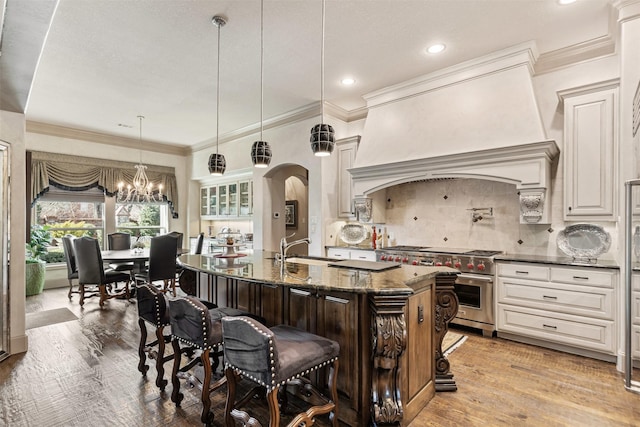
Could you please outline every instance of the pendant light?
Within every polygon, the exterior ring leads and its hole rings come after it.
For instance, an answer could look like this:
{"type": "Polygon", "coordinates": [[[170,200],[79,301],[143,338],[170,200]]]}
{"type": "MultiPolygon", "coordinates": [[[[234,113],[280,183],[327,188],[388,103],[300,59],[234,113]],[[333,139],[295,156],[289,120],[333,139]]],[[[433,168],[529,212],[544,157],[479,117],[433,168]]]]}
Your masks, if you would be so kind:
{"type": "Polygon", "coordinates": [[[218,29],[217,75],[216,98],[216,153],[210,155],[208,165],[210,174],[216,176],[220,176],[224,174],[226,167],[226,158],[218,152],[219,138],[219,123],[220,77],[220,28],[226,24],[226,19],[221,16],[217,15],[212,18],[212,22],[218,29]]]}
{"type": "Polygon", "coordinates": [[[314,126],[311,130],[311,134],[310,141],[312,150],[315,156],[328,156],[333,152],[335,141],[334,134],[334,130],[332,126],[328,124],[324,124],[324,57],[325,31],[325,0],[322,0],[322,35],[321,58],[321,123],[314,126]]]}
{"type": "Polygon", "coordinates": [[[264,0],[261,0],[261,62],[260,69],[261,79],[260,83],[261,91],[260,120],[260,140],[254,142],[251,151],[251,157],[253,165],[257,168],[265,168],[269,166],[272,155],[271,149],[267,141],[264,141],[263,136],[263,121],[264,99],[264,34],[263,26],[264,11],[263,13],[264,0]]]}

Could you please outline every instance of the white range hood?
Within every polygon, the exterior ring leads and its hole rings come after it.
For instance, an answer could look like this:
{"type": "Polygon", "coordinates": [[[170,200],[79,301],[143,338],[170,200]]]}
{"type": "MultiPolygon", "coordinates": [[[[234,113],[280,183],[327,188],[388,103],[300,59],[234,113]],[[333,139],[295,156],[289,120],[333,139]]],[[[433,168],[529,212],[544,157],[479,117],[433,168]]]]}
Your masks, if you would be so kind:
{"type": "Polygon", "coordinates": [[[549,210],[544,208],[550,183],[551,165],[559,150],[554,140],[548,140],[540,116],[531,78],[537,54],[534,43],[526,43],[454,67],[369,94],[365,96],[369,110],[354,165],[349,171],[352,175],[355,195],[359,198],[393,185],[420,180],[440,178],[471,178],[492,180],[515,184],[520,193],[521,221],[525,223],[550,223],[549,210]]]}

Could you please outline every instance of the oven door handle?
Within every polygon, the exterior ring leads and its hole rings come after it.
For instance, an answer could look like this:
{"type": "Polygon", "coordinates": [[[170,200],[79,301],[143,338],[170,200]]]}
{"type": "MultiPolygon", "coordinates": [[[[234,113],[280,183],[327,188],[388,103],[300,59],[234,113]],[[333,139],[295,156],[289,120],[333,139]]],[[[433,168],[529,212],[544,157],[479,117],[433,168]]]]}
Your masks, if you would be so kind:
{"type": "Polygon", "coordinates": [[[466,274],[462,273],[457,276],[458,279],[466,279],[482,281],[487,282],[492,282],[493,280],[493,276],[489,275],[484,275],[466,274]]]}

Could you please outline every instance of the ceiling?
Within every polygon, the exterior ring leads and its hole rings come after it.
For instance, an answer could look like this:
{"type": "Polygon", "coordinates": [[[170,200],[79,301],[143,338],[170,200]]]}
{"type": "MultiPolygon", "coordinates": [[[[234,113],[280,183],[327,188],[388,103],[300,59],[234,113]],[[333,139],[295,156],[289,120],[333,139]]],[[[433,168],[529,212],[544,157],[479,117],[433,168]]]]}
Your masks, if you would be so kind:
{"type": "MultiPolygon", "coordinates": [[[[7,7],[0,70],[3,74],[1,97],[5,100],[24,88],[24,73],[11,72],[21,61],[14,58],[39,30],[43,47],[24,108],[28,122],[130,138],[139,138],[138,115],[144,115],[143,139],[152,142],[194,148],[215,141],[216,125],[217,28],[211,22],[213,15],[223,15],[229,21],[221,30],[219,136],[260,123],[260,0],[58,0],[28,1],[6,0],[7,7]],[[42,29],[41,5],[53,4],[48,35],[42,29]]],[[[524,42],[534,40],[542,56],[611,36],[610,27],[611,6],[609,0],[582,0],[563,6],[552,0],[326,0],[324,100],[348,116],[362,117],[367,110],[363,95],[382,88],[524,42]],[[424,48],[435,42],[446,43],[447,49],[439,55],[426,54],[424,48]],[[357,82],[346,88],[339,81],[349,75],[357,82]]],[[[319,104],[321,88],[322,1],[318,0],[264,0],[264,120],[319,104]]]]}

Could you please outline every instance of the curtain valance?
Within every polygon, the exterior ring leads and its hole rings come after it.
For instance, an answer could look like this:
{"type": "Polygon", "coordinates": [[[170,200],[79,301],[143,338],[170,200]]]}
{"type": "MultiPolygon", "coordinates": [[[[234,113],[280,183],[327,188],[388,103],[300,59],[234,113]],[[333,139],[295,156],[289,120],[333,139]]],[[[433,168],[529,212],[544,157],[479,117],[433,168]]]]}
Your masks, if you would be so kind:
{"type": "MultiPolygon", "coordinates": [[[[118,192],[118,182],[132,182],[135,174],[135,163],[117,161],[34,151],[32,155],[31,174],[31,200],[32,204],[53,185],[72,191],[80,191],[95,187],[102,189],[109,196],[113,196],[118,192]]],[[[167,201],[174,217],[177,217],[178,195],[175,168],[155,165],[146,165],[147,177],[155,184],[163,184],[163,196],[167,201]]]]}

